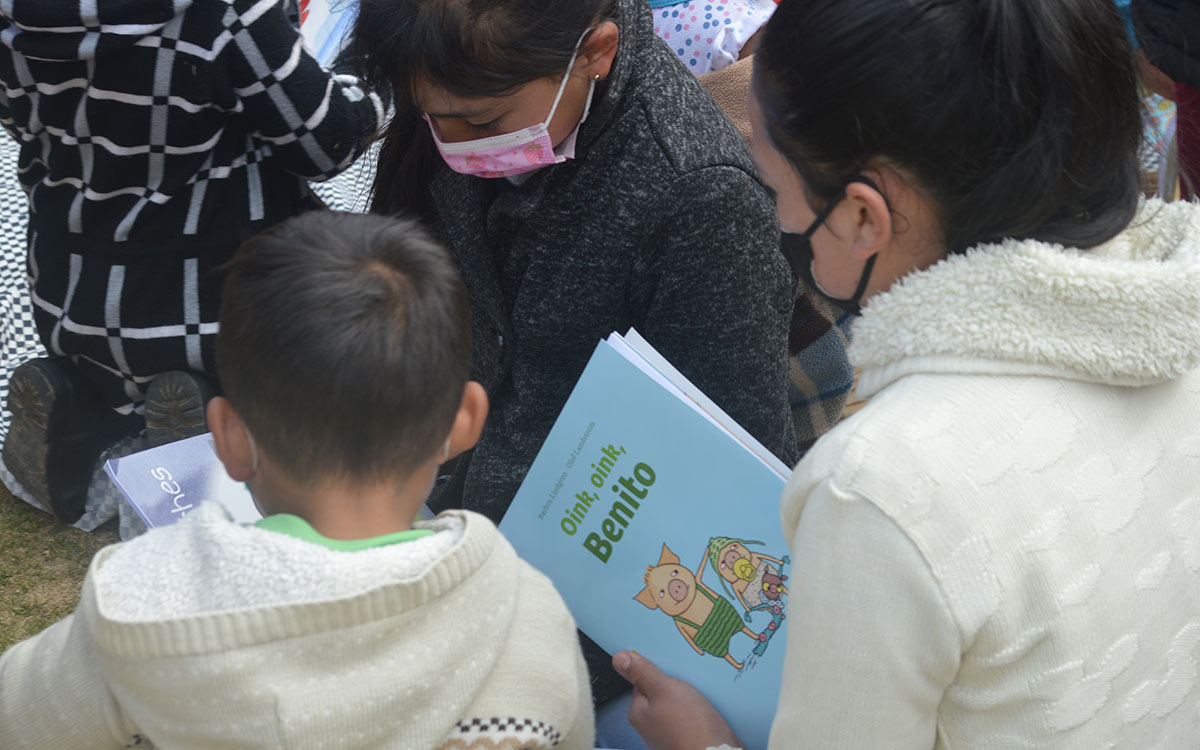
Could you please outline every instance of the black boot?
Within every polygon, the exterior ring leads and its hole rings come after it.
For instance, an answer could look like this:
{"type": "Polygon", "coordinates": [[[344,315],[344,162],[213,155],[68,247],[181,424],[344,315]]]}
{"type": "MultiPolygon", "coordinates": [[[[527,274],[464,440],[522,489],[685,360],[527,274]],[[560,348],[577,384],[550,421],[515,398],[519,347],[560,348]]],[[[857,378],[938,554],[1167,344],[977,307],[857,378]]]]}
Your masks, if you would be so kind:
{"type": "Polygon", "coordinates": [[[145,404],[145,421],[149,446],[154,447],[207,432],[205,410],[208,400],[217,394],[217,389],[208,377],[200,373],[188,371],[171,371],[155,377],[148,388],[145,404]]]}
{"type": "Polygon", "coordinates": [[[3,450],[3,463],[25,489],[63,521],[73,524],[84,512],[88,487],[100,455],[122,438],[141,430],[141,420],[135,415],[120,415],[108,408],[98,390],[65,359],[41,358],[24,363],[15,370],[9,382],[8,408],[13,417],[3,450]]]}

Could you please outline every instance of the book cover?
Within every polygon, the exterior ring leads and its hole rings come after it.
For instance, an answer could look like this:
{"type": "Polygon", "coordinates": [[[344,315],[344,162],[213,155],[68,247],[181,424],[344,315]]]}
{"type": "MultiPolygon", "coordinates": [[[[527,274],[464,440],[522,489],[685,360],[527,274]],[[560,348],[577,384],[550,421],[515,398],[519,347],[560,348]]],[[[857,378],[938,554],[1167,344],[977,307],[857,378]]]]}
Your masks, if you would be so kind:
{"type": "Polygon", "coordinates": [[[229,477],[217,456],[211,435],[205,434],[119,458],[109,459],[105,464],[105,471],[149,528],[171,524],[184,517],[202,502],[219,501],[238,523],[253,523],[261,518],[247,487],[229,477]]]}
{"type": "Polygon", "coordinates": [[[323,66],[330,67],[346,44],[356,16],[357,0],[301,0],[301,33],[308,49],[323,66]]]}
{"type": "Polygon", "coordinates": [[[582,630],[608,652],[635,650],[654,661],[665,673],[692,683],[718,708],[749,748],[765,747],[779,694],[785,645],[784,621],[791,563],[780,527],[779,506],[785,475],[721,422],[724,414],[715,415],[687,392],[696,389],[665,364],[661,370],[618,336],[600,342],[499,527],[523,558],[552,579],[582,630]]]}
{"type": "MultiPolygon", "coordinates": [[[[207,433],[119,458],[110,459],[104,464],[105,471],[149,529],[170,524],[184,517],[202,502],[217,501],[224,505],[235,522],[246,524],[253,523],[262,518],[246,485],[231,479],[217,456],[211,434],[207,433]]],[[[435,517],[426,504],[417,513],[416,520],[428,520],[435,517]]]]}

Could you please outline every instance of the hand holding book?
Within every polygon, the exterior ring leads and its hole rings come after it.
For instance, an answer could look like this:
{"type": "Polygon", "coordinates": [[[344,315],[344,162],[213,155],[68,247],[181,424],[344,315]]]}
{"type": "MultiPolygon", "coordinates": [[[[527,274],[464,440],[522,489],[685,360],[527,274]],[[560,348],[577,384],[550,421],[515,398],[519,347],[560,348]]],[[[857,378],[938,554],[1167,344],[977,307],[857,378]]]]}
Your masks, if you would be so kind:
{"type": "Polygon", "coordinates": [[[699,748],[740,748],[744,746],[727,722],[705,697],[690,684],[667,676],[648,659],[634,652],[620,651],[613,657],[613,666],[634,688],[633,699],[629,714],[629,721],[652,750],[695,750],[699,748]]]}

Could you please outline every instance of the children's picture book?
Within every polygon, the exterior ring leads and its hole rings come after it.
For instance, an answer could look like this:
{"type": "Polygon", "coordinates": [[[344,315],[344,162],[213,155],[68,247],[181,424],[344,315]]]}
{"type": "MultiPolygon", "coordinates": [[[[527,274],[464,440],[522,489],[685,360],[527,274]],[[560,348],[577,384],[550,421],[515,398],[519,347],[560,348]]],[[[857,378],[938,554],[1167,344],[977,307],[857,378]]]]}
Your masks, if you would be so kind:
{"type": "Polygon", "coordinates": [[[348,42],[357,11],[357,0],[300,0],[301,22],[301,32],[308,49],[321,64],[327,67],[332,66],[338,55],[348,42]]]}
{"type": "Polygon", "coordinates": [[[790,470],[698,390],[635,331],[600,341],[499,527],[521,556],[553,580],[583,632],[610,653],[636,649],[669,675],[690,682],[719,709],[748,748],[765,748],[781,685],[790,566],[787,545],[780,528],[779,502],[790,470]]]}
{"type": "Polygon", "coordinates": [[[211,434],[204,434],[119,458],[109,459],[105,464],[105,471],[149,529],[170,524],[184,517],[202,502],[216,501],[225,506],[235,521],[242,523],[253,523],[261,518],[247,487],[229,477],[217,456],[211,434]]]}

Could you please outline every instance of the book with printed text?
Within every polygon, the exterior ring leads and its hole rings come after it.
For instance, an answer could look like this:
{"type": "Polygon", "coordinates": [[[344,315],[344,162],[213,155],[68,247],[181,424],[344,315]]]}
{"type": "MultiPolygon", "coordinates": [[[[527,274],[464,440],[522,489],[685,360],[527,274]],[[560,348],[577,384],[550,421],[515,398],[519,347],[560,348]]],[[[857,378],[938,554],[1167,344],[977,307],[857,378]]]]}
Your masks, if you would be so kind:
{"type": "Polygon", "coordinates": [[[500,526],[520,555],[552,580],[583,631],[609,653],[634,649],[656,663],[665,673],[690,682],[714,704],[749,748],[765,748],[781,685],[791,558],[780,528],[779,502],[790,470],[715,405],[635,332],[601,340],[546,440],[500,526]]]}
{"type": "Polygon", "coordinates": [[[177,522],[202,502],[214,500],[225,506],[236,522],[251,523],[261,518],[247,487],[229,477],[217,456],[211,434],[205,434],[119,458],[109,459],[105,464],[106,472],[149,529],[177,522]]]}
{"type": "MultiPolygon", "coordinates": [[[[235,522],[247,524],[256,522],[262,517],[246,484],[232,480],[218,458],[211,434],[207,433],[122,457],[110,459],[103,465],[107,474],[149,529],[177,522],[203,502],[216,501],[226,507],[235,522]]],[[[426,504],[417,513],[417,520],[429,520],[435,516],[426,504]]]]}

